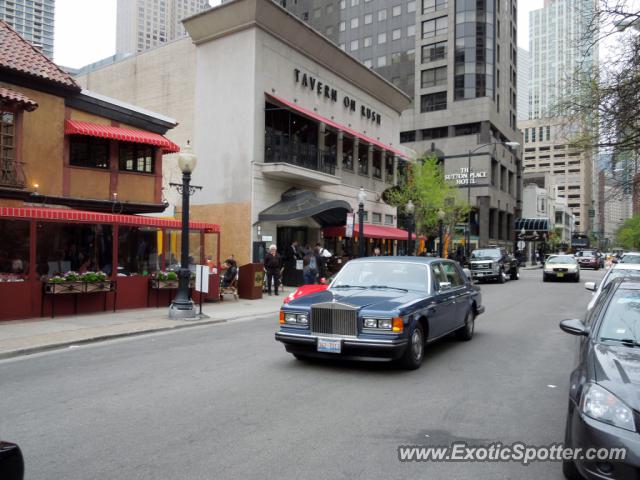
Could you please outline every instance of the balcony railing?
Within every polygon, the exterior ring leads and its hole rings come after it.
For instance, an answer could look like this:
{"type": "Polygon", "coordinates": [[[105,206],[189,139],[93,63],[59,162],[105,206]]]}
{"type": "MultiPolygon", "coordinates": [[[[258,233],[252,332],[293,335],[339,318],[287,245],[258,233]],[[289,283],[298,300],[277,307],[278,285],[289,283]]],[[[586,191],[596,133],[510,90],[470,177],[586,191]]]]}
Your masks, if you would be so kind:
{"type": "Polygon", "coordinates": [[[26,184],[26,178],[24,174],[23,163],[10,159],[4,159],[0,158],[0,186],[18,188],[24,188],[26,184]]]}
{"type": "Polygon", "coordinates": [[[332,175],[335,175],[336,161],[336,155],[334,151],[320,150],[314,145],[310,144],[295,142],[290,142],[287,135],[277,132],[271,132],[267,131],[265,138],[265,163],[285,163],[332,175]]]}

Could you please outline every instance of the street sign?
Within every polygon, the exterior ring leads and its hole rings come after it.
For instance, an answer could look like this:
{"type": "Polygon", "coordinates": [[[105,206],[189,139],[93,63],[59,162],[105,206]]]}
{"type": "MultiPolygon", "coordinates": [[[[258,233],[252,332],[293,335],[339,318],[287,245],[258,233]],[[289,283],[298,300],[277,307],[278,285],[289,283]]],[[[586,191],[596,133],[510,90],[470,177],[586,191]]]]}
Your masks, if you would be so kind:
{"type": "Polygon", "coordinates": [[[520,250],[524,249],[526,247],[526,243],[524,241],[520,240],[521,241],[518,241],[517,245],[520,250]]]}

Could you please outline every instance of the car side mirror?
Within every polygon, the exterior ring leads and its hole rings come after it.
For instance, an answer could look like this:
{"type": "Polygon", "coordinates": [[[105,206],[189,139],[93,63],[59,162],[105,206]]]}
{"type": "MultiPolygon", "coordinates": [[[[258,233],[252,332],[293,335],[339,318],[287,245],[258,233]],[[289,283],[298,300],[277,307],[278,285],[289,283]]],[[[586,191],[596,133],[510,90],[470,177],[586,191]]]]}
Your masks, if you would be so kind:
{"type": "Polygon", "coordinates": [[[560,322],[559,326],[561,330],[572,335],[581,336],[589,336],[589,329],[581,320],[577,319],[568,319],[560,322]]]}
{"type": "Polygon", "coordinates": [[[451,283],[449,282],[440,282],[439,285],[439,290],[442,291],[446,290],[451,288],[451,283]]]}
{"type": "Polygon", "coordinates": [[[595,292],[597,290],[597,286],[595,282],[585,282],[585,284],[584,285],[587,290],[595,292]]]}
{"type": "Polygon", "coordinates": [[[23,480],[24,476],[24,463],[21,451],[18,445],[12,443],[0,441],[0,473],[1,471],[3,480],[23,480]]]}
{"type": "Polygon", "coordinates": [[[463,271],[467,278],[470,280],[472,279],[472,275],[470,269],[468,268],[463,268],[463,271]]]}

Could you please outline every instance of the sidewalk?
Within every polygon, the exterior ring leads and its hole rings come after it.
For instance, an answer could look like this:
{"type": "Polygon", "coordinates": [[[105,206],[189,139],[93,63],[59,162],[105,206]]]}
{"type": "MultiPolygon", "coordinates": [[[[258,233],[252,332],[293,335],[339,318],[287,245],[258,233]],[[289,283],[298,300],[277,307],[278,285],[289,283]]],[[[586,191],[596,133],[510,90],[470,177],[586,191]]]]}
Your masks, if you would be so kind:
{"type": "Polygon", "coordinates": [[[117,311],[113,313],[99,313],[88,315],[69,316],[54,318],[41,318],[0,322],[0,359],[2,359],[80,344],[153,332],[172,330],[206,324],[218,323],[241,318],[252,318],[269,314],[273,316],[274,331],[278,323],[277,314],[284,298],[282,294],[281,296],[264,297],[260,300],[235,300],[227,298],[223,302],[203,304],[203,313],[209,317],[189,321],[168,319],[168,307],[117,311]]]}

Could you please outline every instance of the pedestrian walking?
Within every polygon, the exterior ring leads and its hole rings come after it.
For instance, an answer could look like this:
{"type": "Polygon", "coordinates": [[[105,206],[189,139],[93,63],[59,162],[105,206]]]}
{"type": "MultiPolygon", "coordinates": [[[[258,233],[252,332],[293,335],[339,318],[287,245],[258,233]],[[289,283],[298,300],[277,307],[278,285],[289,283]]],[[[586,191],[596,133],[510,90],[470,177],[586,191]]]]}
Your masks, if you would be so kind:
{"type": "Polygon", "coordinates": [[[271,245],[269,248],[269,252],[265,255],[264,262],[264,266],[267,278],[267,290],[269,297],[272,293],[272,284],[273,284],[275,296],[279,296],[278,289],[280,281],[280,273],[282,266],[282,260],[279,254],[278,255],[276,245],[271,245]]]}

